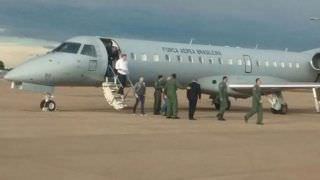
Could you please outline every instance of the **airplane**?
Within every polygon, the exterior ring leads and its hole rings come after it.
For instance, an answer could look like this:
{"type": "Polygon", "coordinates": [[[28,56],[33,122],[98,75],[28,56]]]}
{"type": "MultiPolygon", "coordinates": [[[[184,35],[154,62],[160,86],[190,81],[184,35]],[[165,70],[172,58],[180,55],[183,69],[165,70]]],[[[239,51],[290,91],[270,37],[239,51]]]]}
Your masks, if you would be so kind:
{"type": "MultiPolygon", "coordinates": [[[[209,45],[188,44],[154,41],[92,36],[78,36],[67,40],[56,48],[44,55],[33,58],[18,66],[6,74],[4,78],[12,82],[11,87],[23,90],[29,90],[45,94],[45,98],[40,102],[40,109],[46,108],[50,111],[55,111],[57,106],[53,99],[54,87],[61,86],[86,86],[103,87],[108,102],[116,109],[121,109],[125,106],[117,106],[112,103],[115,98],[113,87],[117,85],[116,76],[112,69],[112,62],[115,58],[112,52],[112,48],[116,48],[124,54],[128,55],[129,76],[130,82],[138,81],[139,77],[144,76],[147,86],[151,86],[158,75],[170,76],[172,73],[176,73],[180,83],[186,85],[196,78],[202,89],[202,92],[210,95],[216,108],[219,108],[218,93],[218,84],[226,74],[229,78],[228,94],[232,98],[249,98],[252,93],[252,88],[256,78],[260,77],[263,82],[262,88],[264,95],[268,95],[271,105],[271,111],[275,114],[284,114],[288,113],[288,106],[281,92],[294,89],[313,89],[316,110],[319,111],[320,48],[302,52],[292,52],[284,51],[226,47],[209,45]],[[109,81],[105,81],[113,77],[115,82],[109,81]],[[110,74],[106,79],[106,74],[110,74]]],[[[229,100],[228,109],[232,105],[229,100]]]]}

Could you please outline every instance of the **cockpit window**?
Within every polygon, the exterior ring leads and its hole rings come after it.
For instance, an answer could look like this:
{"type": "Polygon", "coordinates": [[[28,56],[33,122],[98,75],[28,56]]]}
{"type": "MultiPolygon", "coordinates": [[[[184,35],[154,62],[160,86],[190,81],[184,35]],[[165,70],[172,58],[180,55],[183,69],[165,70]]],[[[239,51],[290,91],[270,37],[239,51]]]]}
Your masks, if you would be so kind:
{"type": "Polygon", "coordinates": [[[94,57],[97,57],[97,54],[94,46],[92,45],[84,45],[83,50],[82,48],[81,54],[94,57]]]}
{"type": "Polygon", "coordinates": [[[76,43],[67,42],[63,43],[55,49],[54,48],[53,52],[61,52],[70,53],[77,54],[78,51],[81,45],[80,43],[76,43]]]}

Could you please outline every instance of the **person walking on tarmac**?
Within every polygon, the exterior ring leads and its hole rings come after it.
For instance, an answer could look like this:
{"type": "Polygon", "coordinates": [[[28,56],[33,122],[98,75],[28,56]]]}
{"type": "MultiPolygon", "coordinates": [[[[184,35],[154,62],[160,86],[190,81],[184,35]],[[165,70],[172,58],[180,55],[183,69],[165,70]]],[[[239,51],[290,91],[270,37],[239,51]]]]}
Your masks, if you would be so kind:
{"type": "Polygon", "coordinates": [[[193,80],[193,82],[188,85],[187,90],[187,97],[189,101],[189,120],[197,120],[194,117],[194,112],[195,114],[198,98],[201,99],[201,88],[200,84],[197,83],[197,80],[193,80]]]}
{"type": "Polygon", "coordinates": [[[154,92],[154,115],[160,115],[161,108],[161,104],[163,88],[163,76],[161,75],[159,75],[157,80],[155,81],[154,86],[155,91],[154,92]]]}
{"type": "Polygon", "coordinates": [[[225,121],[224,116],[224,114],[227,108],[228,104],[228,95],[227,91],[228,85],[227,87],[228,77],[226,76],[224,76],[218,86],[219,88],[219,102],[220,106],[219,109],[219,113],[215,116],[221,121],[225,121]]]}
{"type": "Polygon", "coordinates": [[[260,86],[262,82],[259,77],[256,80],[256,84],[254,86],[252,90],[252,107],[251,111],[246,114],[244,118],[245,122],[247,123],[250,117],[257,113],[257,124],[259,125],[263,125],[263,111],[262,107],[261,90],[260,86]]]}
{"type": "Polygon", "coordinates": [[[134,88],[136,100],[135,104],[133,108],[133,112],[134,114],[136,113],[136,109],[139,102],[140,102],[141,108],[141,115],[145,115],[144,106],[145,100],[146,86],[144,80],[143,76],[142,78],[141,76],[139,80],[135,85],[134,88]]]}
{"type": "Polygon", "coordinates": [[[177,82],[176,78],[176,74],[172,74],[171,77],[171,79],[167,81],[164,89],[164,93],[167,97],[168,98],[167,111],[167,118],[170,119],[179,119],[179,117],[177,115],[178,110],[178,106],[177,93],[176,92],[178,88],[182,88],[182,86],[177,82]]]}

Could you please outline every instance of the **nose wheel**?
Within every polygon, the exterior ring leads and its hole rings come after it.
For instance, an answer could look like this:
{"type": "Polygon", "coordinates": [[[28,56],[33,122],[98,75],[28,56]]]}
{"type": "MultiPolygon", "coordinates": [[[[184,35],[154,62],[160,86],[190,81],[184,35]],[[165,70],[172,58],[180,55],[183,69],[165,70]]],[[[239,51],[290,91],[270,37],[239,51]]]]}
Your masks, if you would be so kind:
{"type": "Polygon", "coordinates": [[[40,109],[43,111],[48,111],[52,112],[56,110],[56,106],[57,107],[55,102],[51,99],[53,99],[53,96],[51,95],[46,95],[44,100],[41,101],[40,105],[40,109]]]}

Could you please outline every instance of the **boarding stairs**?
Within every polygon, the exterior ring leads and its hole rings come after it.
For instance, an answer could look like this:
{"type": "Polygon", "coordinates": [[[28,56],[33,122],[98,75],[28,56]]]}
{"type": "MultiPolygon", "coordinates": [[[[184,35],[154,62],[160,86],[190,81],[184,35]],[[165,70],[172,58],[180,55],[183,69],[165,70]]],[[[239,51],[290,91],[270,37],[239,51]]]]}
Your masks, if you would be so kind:
{"type": "Polygon", "coordinates": [[[313,96],[315,104],[316,111],[319,113],[320,111],[320,88],[314,88],[312,89],[313,93],[313,96]]]}
{"type": "Polygon", "coordinates": [[[121,110],[128,106],[127,105],[128,102],[126,98],[128,97],[128,95],[132,89],[133,87],[133,85],[131,81],[128,76],[128,81],[130,84],[131,88],[123,95],[118,94],[119,88],[123,87],[122,86],[117,75],[116,75],[111,67],[109,67],[110,71],[112,72],[113,76],[112,80],[110,82],[109,78],[106,78],[106,81],[102,83],[102,87],[105,98],[109,105],[113,107],[116,110],[121,110]]]}

